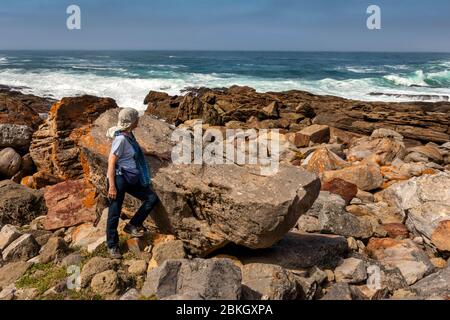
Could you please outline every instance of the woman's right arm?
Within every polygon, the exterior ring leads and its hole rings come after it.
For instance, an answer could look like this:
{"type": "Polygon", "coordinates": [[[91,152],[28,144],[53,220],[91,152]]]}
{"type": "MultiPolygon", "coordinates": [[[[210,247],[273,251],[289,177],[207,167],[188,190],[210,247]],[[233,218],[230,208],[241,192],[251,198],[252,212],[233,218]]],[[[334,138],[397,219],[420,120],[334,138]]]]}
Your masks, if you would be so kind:
{"type": "Polygon", "coordinates": [[[117,192],[115,184],[115,168],[118,157],[113,153],[112,152],[109,156],[108,161],[108,167],[107,176],[109,181],[109,185],[108,196],[111,199],[115,199],[117,195],[117,192]]]}

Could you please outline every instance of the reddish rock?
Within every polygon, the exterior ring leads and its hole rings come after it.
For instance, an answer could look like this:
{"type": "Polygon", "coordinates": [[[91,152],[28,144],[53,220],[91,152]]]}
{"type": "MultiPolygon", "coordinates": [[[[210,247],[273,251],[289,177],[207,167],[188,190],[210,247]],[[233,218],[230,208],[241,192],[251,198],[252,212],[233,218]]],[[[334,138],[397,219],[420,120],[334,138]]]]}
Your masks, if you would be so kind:
{"type": "Polygon", "coordinates": [[[409,232],[405,225],[400,223],[387,223],[389,224],[384,224],[382,225],[383,229],[387,232],[389,237],[391,238],[398,239],[404,239],[408,238],[409,234],[409,232]]]}
{"type": "Polygon", "coordinates": [[[346,204],[349,204],[351,200],[355,197],[358,192],[358,187],[354,184],[338,178],[327,181],[323,182],[322,185],[321,190],[324,191],[328,191],[334,194],[336,194],[342,197],[346,202],[346,204]]]}
{"type": "Polygon", "coordinates": [[[305,147],[309,146],[310,142],[315,143],[328,143],[330,136],[330,131],[328,126],[324,125],[319,125],[315,124],[306,128],[295,134],[294,144],[298,147],[305,147]]]}
{"type": "MultiPolygon", "coordinates": [[[[204,120],[223,124],[236,118],[247,120],[250,115],[258,117],[256,110],[261,110],[274,101],[279,101],[283,106],[283,113],[297,113],[305,117],[308,121],[313,117],[315,124],[327,125],[343,132],[350,132],[355,134],[370,135],[375,129],[384,128],[394,130],[405,137],[408,141],[413,140],[425,142],[433,141],[443,143],[450,140],[450,102],[431,103],[421,102],[394,103],[390,102],[363,102],[331,96],[318,96],[307,92],[295,90],[284,92],[276,92],[258,93],[253,88],[233,86],[225,89],[209,89],[205,88],[193,89],[188,89],[187,94],[191,96],[178,106],[170,100],[181,101],[185,98],[175,96],[165,100],[156,95],[154,99],[158,104],[157,109],[152,104],[151,98],[145,100],[149,105],[147,112],[157,115],[172,122],[183,122],[189,119],[200,118],[204,120]],[[304,112],[302,106],[307,106],[313,112],[304,112]]],[[[339,135],[344,143],[348,144],[352,137],[344,134],[336,134],[334,130],[333,136],[339,135]]],[[[290,121],[293,128],[297,126],[296,121],[290,121]]]]}
{"type": "Polygon", "coordinates": [[[444,251],[450,252],[450,220],[444,220],[439,223],[437,227],[434,231],[432,235],[432,242],[439,250],[444,251]]]}
{"type": "Polygon", "coordinates": [[[363,163],[365,164],[356,165],[338,170],[330,171],[325,171],[322,177],[322,181],[327,181],[331,180],[335,178],[339,178],[346,181],[354,184],[360,189],[364,191],[368,191],[376,189],[382,186],[383,182],[383,177],[381,173],[380,168],[378,165],[371,163],[363,163]]]}
{"type": "Polygon", "coordinates": [[[49,99],[26,94],[6,88],[0,88],[0,123],[6,123],[20,125],[25,125],[35,130],[43,121],[39,114],[48,112],[53,101],[49,99]]]}
{"type": "Polygon", "coordinates": [[[371,258],[381,261],[383,263],[399,268],[406,281],[410,285],[416,282],[434,271],[434,267],[425,252],[418,248],[416,244],[410,239],[400,240],[389,238],[378,239],[376,238],[371,238],[366,248],[367,252],[371,258]]]}
{"type": "Polygon", "coordinates": [[[306,169],[311,172],[318,174],[327,171],[340,169],[346,166],[347,164],[345,161],[325,147],[321,147],[314,151],[310,158],[308,160],[306,169]]]}
{"type": "Polygon", "coordinates": [[[100,98],[92,96],[79,96],[81,97],[64,98],[52,106],[47,121],[34,133],[32,143],[30,147],[30,153],[39,171],[45,171],[57,177],[64,179],[76,179],[83,177],[83,171],[80,159],[80,150],[78,146],[79,137],[89,131],[89,127],[97,117],[108,109],[117,108],[115,101],[109,98],[100,98]]]}
{"type": "Polygon", "coordinates": [[[45,188],[44,192],[44,196],[48,211],[46,218],[43,223],[45,230],[55,230],[60,228],[74,226],[86,222],[94,222],[96,219],[96,211],[94,198],[96,193],[93,190],[88,188],[83,180],[77,180],[75,181],[67,181],[45,188]]]}

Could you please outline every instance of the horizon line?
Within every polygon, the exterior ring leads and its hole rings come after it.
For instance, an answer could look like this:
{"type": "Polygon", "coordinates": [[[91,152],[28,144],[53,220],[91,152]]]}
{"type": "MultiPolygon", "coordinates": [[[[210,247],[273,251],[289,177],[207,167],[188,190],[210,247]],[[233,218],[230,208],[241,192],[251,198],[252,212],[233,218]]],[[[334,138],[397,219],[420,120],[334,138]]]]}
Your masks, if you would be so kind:
{"type": "Polygon", "coordinates": [[[50,49],[37,48],[33,49],[1,49],[0,47],[0,51],[71,51],[77,52],[84,51],[112,51],[149,52],[163,52],[167,51],[176,52],[255,52],[298,53],[423,53],[434,54],[439,53],[450,54],[450,51],[408,51],[386,50],[296,50],[292,49],[280,50],[258,49],[72,49],[68,48],[50,49]]]}

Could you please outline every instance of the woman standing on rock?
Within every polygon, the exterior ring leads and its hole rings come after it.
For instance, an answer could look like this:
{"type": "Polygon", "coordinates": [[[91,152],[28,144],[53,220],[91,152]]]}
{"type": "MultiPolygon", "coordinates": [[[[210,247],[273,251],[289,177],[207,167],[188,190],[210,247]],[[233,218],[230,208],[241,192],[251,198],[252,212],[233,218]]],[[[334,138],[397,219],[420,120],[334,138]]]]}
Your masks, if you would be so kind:
{"type": "Polygon", "coordinates": [[[108,196],[110,203],[108,214],[107,227],[106,233],[108,250],[112,258],[121,258],[119,243],[119,238],[117,230],[123,202],[126,192],[144,202],[129,223],[124,227],[124,231],[134,237],[142,237],[144,233],[143,223],[157,203],[158,199],[156,195],[150,188],[151,181],[148,166],[143,152],[136,140],[132,132],[138,126],[139,114],[135,109],[130,108],[126,108],[120,111],[118,118],[118,125],[108,129],[107,136],[113,139],[111,150],[109,155],[107,176],[108,184],[108,196]]]}

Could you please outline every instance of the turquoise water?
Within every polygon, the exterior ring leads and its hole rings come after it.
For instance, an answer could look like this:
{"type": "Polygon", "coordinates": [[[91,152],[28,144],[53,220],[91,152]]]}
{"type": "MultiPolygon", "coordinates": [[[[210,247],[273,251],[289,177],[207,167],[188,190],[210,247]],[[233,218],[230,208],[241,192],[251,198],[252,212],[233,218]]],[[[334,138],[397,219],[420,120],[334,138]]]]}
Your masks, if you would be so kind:
{"type": "Polygon", "coordinates": [[[23,87],[26,92],[58,98],[80,94],[90,94],[113,97],[122,106],[128,106],[143,109],[142,101],[149,90],[165,91],[171,94],[180,94],[184,88],[201,86],[214,87],[226,87],[234,84],[250,86],[261,92],[297,89],[319,94],[327,94],[363,100],[404,101],[416,100],[427,101],[448,100],[450,95],[450,54],[438,53],[343,53],[309,52],[221,52],[146,51],[97,51],[77,52],[55,51],[0,51],[0,84],[23,87]]]}

